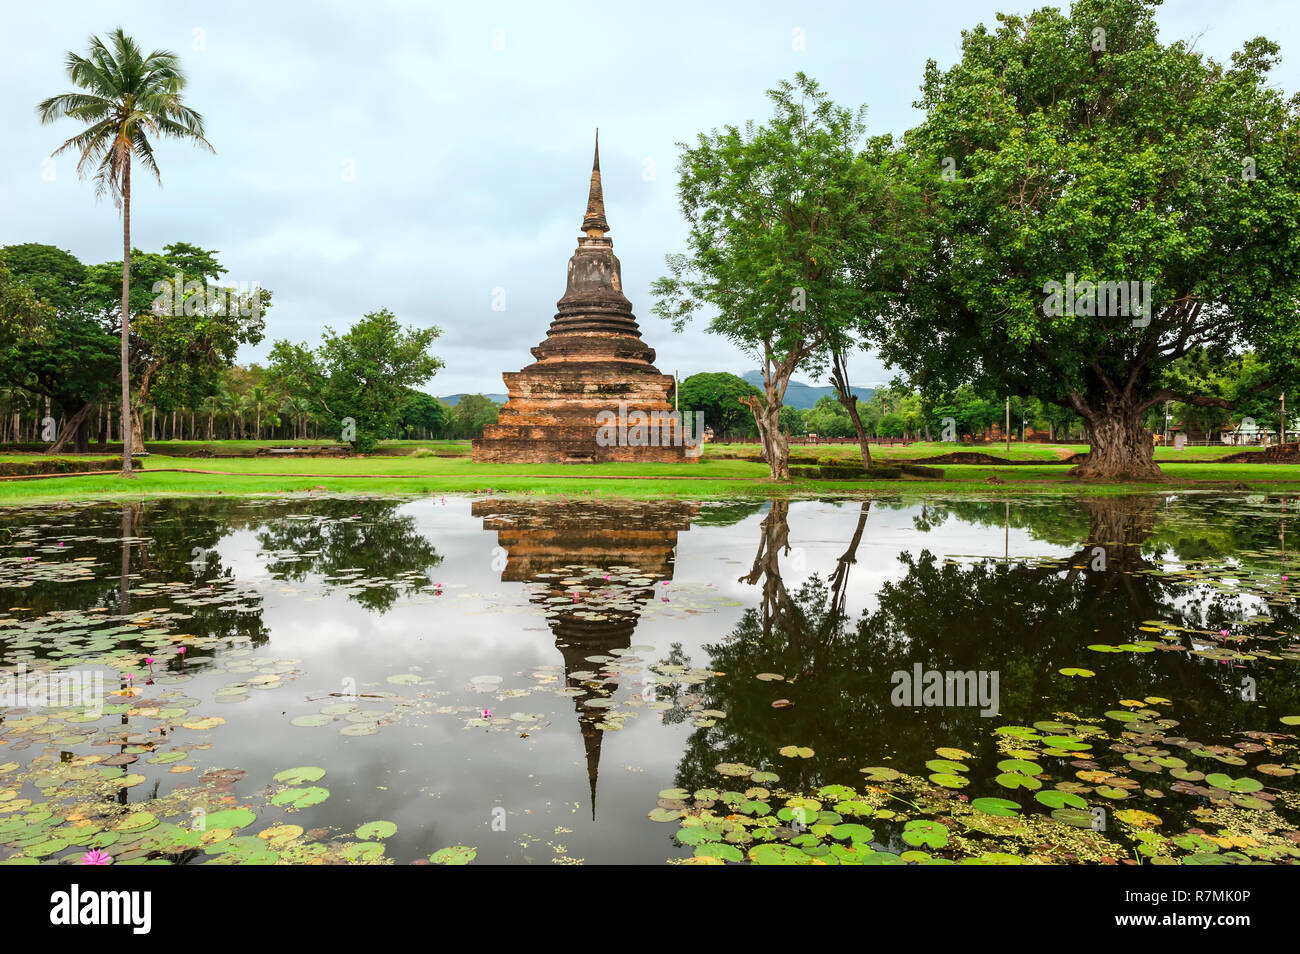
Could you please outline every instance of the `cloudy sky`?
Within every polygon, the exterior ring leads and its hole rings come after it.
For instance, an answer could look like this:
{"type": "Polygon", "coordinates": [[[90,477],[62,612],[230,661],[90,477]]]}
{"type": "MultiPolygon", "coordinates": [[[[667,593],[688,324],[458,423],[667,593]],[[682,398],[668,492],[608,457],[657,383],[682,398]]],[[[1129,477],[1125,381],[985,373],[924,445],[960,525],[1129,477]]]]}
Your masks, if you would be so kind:
{"type": "MultiPolygon", "coordinates": [[[[435,394],[504,390],[499,373],[523,367],[553,316],[585,207],[593,133],[599,126],[607,212],[627,291],[662,371],[748,370],[756,362],[701,329],[677,334],[650,313],[649,284],[663,272],[663,255],[682,249],[685,233],[675,189],[676,145],[704,130],[770,116],[763,91],[803,69],[843,104],[867,103],[869,131],[900,133],[920,118],[912,107],[927,57],[947,66],[958,57],[960,31],[1006,9],[1024,13],[1042,0],[919,0],[878,2],[586,3],[225,2],[56,2],[6,5],[6,55],[0,59],[0,243],[41,242],[65,248],[87,263],[120,259],[121,223],[110,202],[95,203],[92,184],[77,181],[73,158],[46,159],[76,128],[70,121],[42,128],[33,109],[39,100],[70,88],[62,65],[66,51],[85,52],[89,35],[121,25],[146,48],[179,52],[189,75],[188,102],[204,115],[215,155],[167,142],[158,151],[164,187],[136,181],[132,218],[134,247],[152,251],[179,240],[218,250],[232,281],[256,281],[275,292],[264,344],[241,353],[242,362],[262,360],[274,339],[317,342],[324,325],[342,329],[366,312],[387,306],[406,323],[443,329],[435,350],[447,365],[425,388],[435,394]]],[[[1159,13],[1163,40],[1196,38],[1198,48],[1223,61],[1248,38],[1264,34],[1282,44],[1284,61],[1275,79],[1289,93],[1300,88],[1300,17],[1292,0],[1169,0],[1159,13]]],[[[851,365],[853,383],[871,386],[892,375],[868,354],[851,365]]]]}

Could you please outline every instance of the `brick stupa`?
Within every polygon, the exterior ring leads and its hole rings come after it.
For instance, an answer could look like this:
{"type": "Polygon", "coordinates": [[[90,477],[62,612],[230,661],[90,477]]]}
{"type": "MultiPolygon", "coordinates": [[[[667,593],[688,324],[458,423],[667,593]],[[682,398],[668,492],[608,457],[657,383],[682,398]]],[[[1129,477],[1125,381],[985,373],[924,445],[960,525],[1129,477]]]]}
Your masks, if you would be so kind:
{"type": "Polygon", "coordinates": [[[642,340],[630,301],[623,295],[620,262],[613,252],[603,202],[597,138],[587,209],[577,248],[568,265],[567,288],[544,340],[530,351],[537,360],[519,372],[502,374],[510,397],[499,413],[498,424],[485,427],[483,437],[472,442],[474,461],[589,463],[615,461],[691,461],[684,446],[629,446],[620,442],[602,446],[597,439],[599,413],[673,412],[669,396],[675,380],[654,367],[655,352],[642,340]]]}

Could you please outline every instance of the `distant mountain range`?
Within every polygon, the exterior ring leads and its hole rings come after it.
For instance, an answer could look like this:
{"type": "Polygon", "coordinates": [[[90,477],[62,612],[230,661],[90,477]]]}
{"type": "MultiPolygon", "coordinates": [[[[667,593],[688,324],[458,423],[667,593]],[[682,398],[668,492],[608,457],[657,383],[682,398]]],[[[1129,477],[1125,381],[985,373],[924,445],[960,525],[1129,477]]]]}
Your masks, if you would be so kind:
{"type": "MultiPolygon", "coordinates": [[[[467,396],[463,393],[440,397],[439,400],[445,404],[453,407],[457,405],[463,396],[467,396]]],[[[508,395],[504,393],[487,393],[483,395],[493,402],[498,404],[502,404],[506,402],[508,395]]]]}
{"type": "MultiPolygon", "coordinates": [[[[783,405],[803,410],[812,408],[821,397],[827,396],[835,398],[835,389],[830,386],[815,387],[802,382],[790,380],[783,401],[783,405]]],[[[761,389],[763,385],[762,373],[757,370],[752,370],[742,375],[743,379],[761,389]]],[[[876,390],[872,388],[852,386],[850,391],[863,401],[869,400],[876,390]]]]}
{"type": "MultiPolygon", "coordinates": [[[[783,404],[800,410],[812,408],[821,397],[826,396],[836,398],[834,388],[830,386],[815,387],[802,382],[791,380],[788,385],[783,404]]],[[[742,379],[762,389],[762,373],[757,370],[752,370],[742,375],[742,379]]],[[[872,388],[853,386],[851,391],[864,401],[869,400],[876,390],[872,388]]],[[[438,398],[444,403],[454,408],[465,394],[460,393],[438,398]]],[[[508,396],[504,393],[486,393],[485,397],[498,404],[504,404],[508,396]]]]}

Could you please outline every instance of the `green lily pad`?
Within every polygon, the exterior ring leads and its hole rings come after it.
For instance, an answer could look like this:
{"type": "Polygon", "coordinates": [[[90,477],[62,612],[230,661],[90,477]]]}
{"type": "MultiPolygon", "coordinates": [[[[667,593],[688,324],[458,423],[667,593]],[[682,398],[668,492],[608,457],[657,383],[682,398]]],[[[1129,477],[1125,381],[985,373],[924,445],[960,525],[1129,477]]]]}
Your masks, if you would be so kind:
{"type": "Polygon", "coordinates": [[[397,831],[397,825],[391,821],[379,820],[364,824],[356,830],[356,836],[363,840],[382,840],[393,836],[397,831]]]}
{"type": "Polygon", "coordinates": [[[983,813],[999,817],[1015,817],[1019,812],[1020,808],[1019,804],[1011,800],[995,797],[983,797],[975,799],[971,802],[972,807],[983,813]]]}
{"type": "Polygon", "coordinates": [[[244,828],[256,821],[257,816],[255,812],[246,808],[232,808],[209,813],[203,816],[203,827],[208,830],[227,829],[234,831],[244,828]]]}
{"type": "Polygon", "coordinates": [[[799,746],[789,745],[781,748],[778,753],[787,758],[811,758],[815,754],[813,749],[805,746],[799,746]]]}
{"type": "Polygon", "coordinates": [[[732,845],[718,842],[712,842],[698,845],[695,849],[694,853],[696,857],[718,858],[724,861],[737,862],[743,861],[745,856],[739,849],[732,845]]]}
{"type": "Polygon", "coordinates": [[[299,785],[319,781],[326,773],[325,769],[317,767],[300,767],[284,770],[275,774],[272,779],[290,785],[299,785]]]}
{"type": "Polygon", "coordinates": [[[949,837],[948,829],[939,822],[930,820],[913,820],[906,823],[902,836],[904,842],[914,847],[940,848],[947,844],[949,837]]]}
{"type": "Polygon", "coordinates": [[[1038,779],[1016,772],[1005,772],[998,775],[995,780],[998,784],[1009,789],[1023,788],[1033,790],[1041,788],[1041,783],[1038,779]]]}
{"type": "Polygon", "coordinates": [[[1036,763],[1020,759],[1005,759],[997,763],[997,767],[1001,772],[1008,773],[1017,773],[1027,775],[1036,775],[1042,773],[1042,768],[1036,763]]]}
{"type": "Polygon", "coordinates": [[[463,846],[450,846],[438,850],[429,857],[429,861],[434,864],[463,866],[468,864],[474,860],[477,854],[476,848],[463,846]]]}
{"type": "Polygon", "coordinates": [[[301,788],[288,788],[276,794],[271,800],[271,804],[279,806],[300,809],[316,805],[328,799],[330,793],[326,788],[316,786],[301,788]]]}
{"type": "Polygon", "coordinates": [[[832,837],[842,841],[849,841],[855,843],[869,843],[874,837],[874,832],[869,828],[860,824],[846,823],[833,826],[830,833],[832,837]]]}
{"type": "Polygon", "coordinates": [[[1058,809],[1067,807],[1079,809],[1088,808],[1085,800],[1076,794],[1055,790],[1046,790],[1035,793],[1035,800],[1051,809],[1058,809]]]}

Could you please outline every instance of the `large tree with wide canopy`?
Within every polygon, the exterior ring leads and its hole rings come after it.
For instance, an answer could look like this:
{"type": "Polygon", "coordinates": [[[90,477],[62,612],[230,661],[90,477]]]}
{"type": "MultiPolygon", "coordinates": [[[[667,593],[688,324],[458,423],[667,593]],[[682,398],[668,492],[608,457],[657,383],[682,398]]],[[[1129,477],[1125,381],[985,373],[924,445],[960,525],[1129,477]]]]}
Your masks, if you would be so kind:
{"type": "Polygon", "coordinates": [[[1215,62],[1184,41],[1161,43],[1153,14],[1159,0],[1080,0],[1066,13],[1048,8],[963,32],[961,59],[946,71],[929,62],[919,103],[925,120],[906,135],[905,150],[934,210],[930,263],[913,278],[906,307],[891,315],[883,355],[926,389],[941,393],[966,380],[998,393],[1031,394],[1079,413],[1088,427],[1092,448],[1080,476],[1149,479],[1160,475],[1143,419],[1148,410],[1170,399],[1191,406],[1232,408],[1232,401],[1169,368],[1183,356],[1201,352],[1223,362],[1251,348],[1266,368],[1252,391],[1277,396],[1295,377],[1300,351],[1297,297],[1300,292],[1300,141],[1296,101],[1268,84],[1280,48],[1262,37],[1247,42],[1227,65],[1215,62]],[[1120,291],[1134,292],[1126,309],[1120,291]]]}

